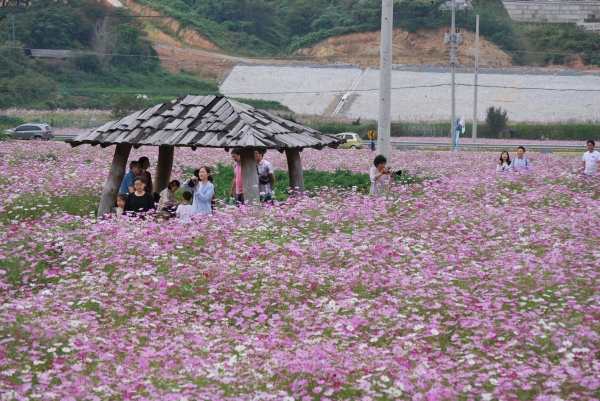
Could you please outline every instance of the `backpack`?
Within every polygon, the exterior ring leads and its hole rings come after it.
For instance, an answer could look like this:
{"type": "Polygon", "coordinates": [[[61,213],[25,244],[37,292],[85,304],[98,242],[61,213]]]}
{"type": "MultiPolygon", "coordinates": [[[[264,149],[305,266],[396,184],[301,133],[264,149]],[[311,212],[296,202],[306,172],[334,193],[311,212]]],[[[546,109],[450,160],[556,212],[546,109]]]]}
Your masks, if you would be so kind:
{"type": "Polygon", "coordinates": [[[266,175],[262,175],[260,174],[258,168],[258,164],[257,167],[257,172],[259,183],[259,184],[264,185],[270,184],[270,179],[268,174],[266,175]]]}

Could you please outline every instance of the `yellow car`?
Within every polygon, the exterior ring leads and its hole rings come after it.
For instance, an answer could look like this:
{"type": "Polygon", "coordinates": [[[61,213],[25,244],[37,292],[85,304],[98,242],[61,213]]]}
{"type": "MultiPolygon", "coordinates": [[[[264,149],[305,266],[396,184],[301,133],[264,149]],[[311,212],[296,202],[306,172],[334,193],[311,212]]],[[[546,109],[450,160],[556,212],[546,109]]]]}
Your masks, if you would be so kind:
{"type": "Polygon", "coordinates": [[[354,133],[340,133],[335,135],[338,137],[344,139],[346,139],[346,142],[339,145],[339,148],[344,149],[361,149],[363,148],[362,141],[358,134],[354,133]]]}

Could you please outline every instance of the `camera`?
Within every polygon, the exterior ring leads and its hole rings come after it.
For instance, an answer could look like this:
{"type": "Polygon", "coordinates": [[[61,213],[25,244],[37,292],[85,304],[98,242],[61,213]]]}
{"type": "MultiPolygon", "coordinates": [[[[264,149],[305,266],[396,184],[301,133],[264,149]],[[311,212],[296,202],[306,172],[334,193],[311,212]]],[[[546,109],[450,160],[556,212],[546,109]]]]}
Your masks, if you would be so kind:
{"type": "Polygon", "coordinates": [[[388,168],[388,173],[385,174],[393,173],[395,175],[400,176],[402,174],[402,170],[397,168],[388,168]]]}

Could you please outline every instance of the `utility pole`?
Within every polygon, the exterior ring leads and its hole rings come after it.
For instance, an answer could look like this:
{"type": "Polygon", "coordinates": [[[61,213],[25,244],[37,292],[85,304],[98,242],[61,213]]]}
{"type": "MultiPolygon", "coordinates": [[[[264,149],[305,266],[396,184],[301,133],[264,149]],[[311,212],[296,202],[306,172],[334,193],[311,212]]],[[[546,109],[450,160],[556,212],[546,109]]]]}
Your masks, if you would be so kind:
{"type": "MultiPolygon", "coordinates": [[[[457,7],[456,0],[451,0],[451,30],[450,34],[445,34],[444,41],[451,44],[450,58],[451,68],[451,137],[452,149],[456,151],[456,127],[455,104],[455,78],[456,56],[456,43],[462,43],[462,33],[456,33],[455,22],[455,11],[457,7]]],[[[440,11],[447,10],[449,1],[448,1],[440,7],[440,11]]],[[[459,7],[459,9],[463,9],[468,10],[468,9],[463,2],[459,7]]]]}
{"type": "Polygon", "coordinates": [[[383,155],[389,162],[390,152],[390,140],[391,92],[392,51],[393,19],[393,0],[382,0],[381,34],[380,53],[380,70],[379,93],[379,114],[378,125],[377,146],[378,154],[383,155]]]}
{"type": "Polygon", "coordinates": [[[16,42],[15,30],[14,19],[14,14],[12,14],[12,23],[13,39],[13,44],[17,43],[16,42]]]}
{"type": "Polygon", "coordinates": [[[455,34],[455,0],[452,0],[451,34],[451,89],[451,100],[452,104],[451,109],[451,128],[452,146],[453,152],[456,148],[456,133],[455,100],[455,61],[456,57],[455,34]]]}
{"type": "Polygon", "coordinates": [[[477,133],[477,102],[478,80],[478,67],[479,61],[478,57],[479,37],[479,14],[476,17],[476,28],[475,51],[475,57],[474,80],[474,98],[473,117],[472,140],[473,143],[476,143],[477,133]]]}

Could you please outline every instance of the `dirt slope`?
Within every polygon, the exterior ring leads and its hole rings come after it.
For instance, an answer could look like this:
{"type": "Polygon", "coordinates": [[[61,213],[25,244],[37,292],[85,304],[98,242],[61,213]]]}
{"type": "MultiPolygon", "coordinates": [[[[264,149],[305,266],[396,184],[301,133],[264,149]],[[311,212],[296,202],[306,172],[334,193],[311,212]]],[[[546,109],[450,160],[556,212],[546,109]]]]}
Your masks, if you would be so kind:
{"type": "MultiPolygon", "coordinates": [[[[449,63],[449,45],[444,44],[444,33],[450,28],[441,28],[437,29],[422,29],[414,33],[410,33],[396,28],[393,34],[393,62],[398,64],[415,65],[445,65],[449,63]]],[[[379,64],[380,31],[333,37],[307,48],[300,49],[294,54],[316,57],[322,59],[331,59],[337,58],[341,61],[355,63],[364,66],[379,64]]],[[[506,67],[511,65],[511,57],[492,43],[480,37],[479,46],[479,61],[481,66],[489,66],[506,67]]],[[[474,65],[475,34],[470,32],[463,32],[463,44],[458,45],[457,59],[458,65],[474,65]]]]}

